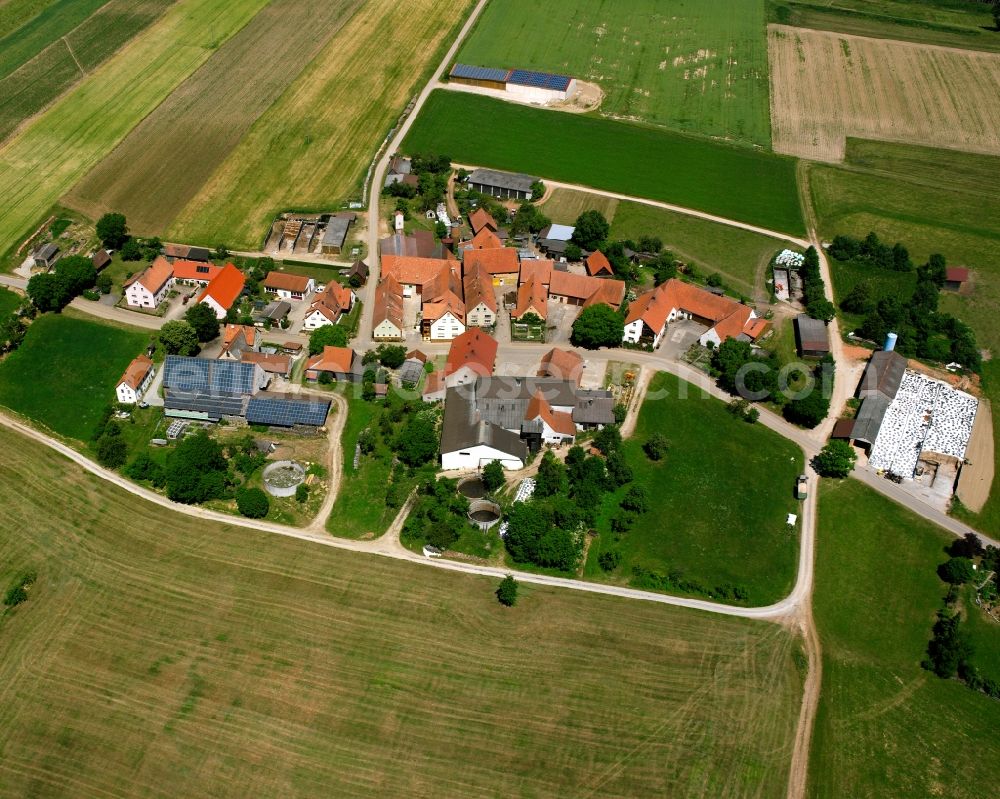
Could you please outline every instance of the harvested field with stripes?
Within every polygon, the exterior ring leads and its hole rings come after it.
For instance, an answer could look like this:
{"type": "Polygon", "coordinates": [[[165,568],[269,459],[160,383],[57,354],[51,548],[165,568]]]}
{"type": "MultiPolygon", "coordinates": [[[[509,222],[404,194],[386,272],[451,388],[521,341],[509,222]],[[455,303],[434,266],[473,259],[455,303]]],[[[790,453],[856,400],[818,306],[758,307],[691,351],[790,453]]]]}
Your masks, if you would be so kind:
{"type": "Polygon", "coordinates": [[[112,210],[125,213],[132,231],[144,235],[162,234],[182,208],[201,188],[255,122],[300,74],[356,9],[362,0],[342,0],[332,3],[327,0],[272,0],[253,20],[214,53],[208,61],[128,134],[124,141],[68,194],[64,203],[93,218],[112,210]]]}
{"type": "Polygon", "coordinates": [[[0,499],[8,523],[0,527],[0,585],[5,590],[27,571],[37,574],[26,601],[0,618],[5,657],[0,660],[0,781],[9,795],[274,797],[281,796],[592,796],[783,797],[801,692],[794,639],[784,627],[605,597],[523,585],[516,608],[503,609],[492,595],[497,581],[359,555],[174,514],[143,502],[13,433],[1,428],[0,499]]]}
{"type": "Polygon", "coordinates": [[[110,61],[82,81],[0,148],[0,215],[0,250],[12,249],[42,220],[53,204],[117,144],[142,119],[234,33],[244,26],[264,4],[266,0],[245,0],[235,3],[224,0],[177,0],[163,16],[110,61]]]}
{"type": "Polygon", "coordinates": [[[273,106],[262,116],[181,214],[168,226],[167,235],[177,240],[215,244],[221,241],[233,247],[258,248],[275,214],[290,209],[331,209],[347,199],[359,198],[361,183],[375,151],[409,101],[437,65],[471,8],[472,0],[412,0],[404,4],[391,0],[368,0],[273,106]]]}
{"type": "Polygon", "coordinates": [[[772,136],[775,151],[818,160],[839,161],[844,158],[846,136],[934,146],[988,154],[1000,154],[1000,104],[996,103],[1000,84],[1000,54],[988,53],[772,25],[769,30],[772,136]]]}

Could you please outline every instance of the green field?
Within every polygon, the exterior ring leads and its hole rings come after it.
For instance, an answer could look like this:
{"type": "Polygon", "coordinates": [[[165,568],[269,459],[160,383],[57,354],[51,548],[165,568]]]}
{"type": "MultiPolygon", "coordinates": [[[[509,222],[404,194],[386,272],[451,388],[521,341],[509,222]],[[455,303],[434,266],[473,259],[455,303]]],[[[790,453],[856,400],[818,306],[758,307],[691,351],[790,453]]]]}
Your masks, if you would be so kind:
{"type": "Polygon", "coordinates": [[[636,240],[643,235],[655,235],[683,261],[696,265],[703,274],[720,273],[733,288],[750,296],[754,294],[755,285],[759,282],[761,291],[765,292],[764,272],[770,259],[787,244],[781,240],[655,207],[623,201],[618,206],[612,225],[612,239],[630,238],[636,240]]]}
{"type": "Polygon", "coordinates": [[[143,235],[163,235],[172,221],[232,151],[256,120],[268,109],[350,17],[360,0],[341,3],[272,0],[241,30],[218,49],[195,73],[179,86],[65,197],[64,203],[96,219],[108,210],[126,213],[131,231],[143,235]],[[211,131],[206,130],[206,121],[214,118],[226,121],[211,131]]]}
{"type": "Polygon", "coordinates": [[[354,554],[175,514],[124,493],[21,437],[1,431],[0,498],[7,524],[0,526],[0,584],[4,591],[27,569],[38,574],[27,601],[0,619],[4,656],[0,661],[1,792],[13,796],[209,796],[234,799],[303,796],[421,796],[572,797],[679,796],[718,799],[784,797],[802,682],[794,663],[797,644],[786,628],[645,603],[523,585],[516,609],[503,609],[493,596],[496,580],[450,573],[369,555],[354,554]]]}
{"type": "Polygon", "coordinates": [[[598,210],[610,223],[614,220],[619,204],[618,200],[606,197],[589,192],[560,188],[552,189],[550,196],[542,203],[537,206],[553,223],[572,225],[583,212],[590,210],[598,210]]]}
{"type": "Polygon", "coordinates": [[[8,289],[0,287],[0,316],[5,316],[17,310],[21,302],[21,297],[8,289]]]}
{"type": "Polygon", "coordinates": [[[131,331],[64,315],[43,315],[30,326],[23,344],[0,364],[0,403],[64,436],[84,441],[88,440],[104,408],[114,401],[117,382],[132,359],[142,352],[151,338],[146,331],[131,331]]]}
{"type": "Polygon", "coordinates": [[[813,797],[940,797],[977,799],[996,792],[982,781],[993,782],[983,764],[1000,762],[1000,741],[995,734],[1000,721],[1000,702],[975,693],[956,681],[944,681],[921,668],[935,615],[947,587],[936,577],[935,567],[947,558],[942,548],[952,539],[943,532],[855,481],[823,484],[820,495],[814,611],[823,649],[823,679],[811,761],[810,784],[813,797]]]}
{"type": "MultiPolygon", "coordinates": [[[[174,0],[111,0],[91,14],[62,38],[57,37],[40,52],[8,75],[0,68],[0,141],[7,137],[19,124],[44,108],[84,75],[93,71],[121,47],[160,17],[174,0]]],[[[47,36],[53,29],[47,24],[43,29],[47,36]]],[[[86,7],[86,3],[74,3],[80,8],[86,7]]]]}
{"type": "Polygon", "coordinates": [[[851,34],[979,50],[1000,51],[1000,39],[992,29],[993,23],[988,4],[974,0],[833,0],[802,2],[796,0],[768,0],[768,21],[803,27],[851,34]]]}
{"type": "Polygon", "coordinates": [[[6,38],[12,32],[20,28],[48,7],[54,4],[58,0],[6,0],[0,3],[0,37],[6,38]]]}
{"type": "Polygon", "coordinates": [[[644,126],[531,108],[477,95],[439,90],[431,95],[402,146],[409,152],[438,152],[448,154],[456,162],[529,173],[551,179],[684,206],[791,234],[801,234],[804,228],[796,185],[794,159],[742,148],[644,126]],[[486,119],[497,134],[484,138],[482,125],[486,119]]]}
{"type": "Polygon", "coordinates": [[[600,85],[605,95],[600,112],[609,116],[650,122],[710,136],[747,142],[766,147],[770,145],[768,62],[764,0],[667,0],[567,0],[546,3],[543,15],[533,0],[510,0],[489,4],[458,55],[457,61],[482,66],[535,69],[564,73],[600,85]]]}
{"type": "Polygon", "coordinates": [[[133,41],[132,45],[81,82],[0,149],[0,194],[5,200],[0,206],[0,252],[18,246],[62,195],[161,102],[163,98],[206,60],[218,46],[249,21],[266,0],[246,0],[237,4],[221,0],[177,0],[161,18],[133,41]]]}
{"type": "Polygon", "coordinates": [[[603,550],[618,548],[622,553],[622,564],[611,579],[626,581],[636,565],[664,574],[678,569],[685,578],[712,587],[727,583],[744,586],[749,592],[748,605],[767,605],[787,595],[794,584],[799,544],[784,522],[787,513],[799,511],[793,493],[795,479],[802,469],[802,453],[795,445],[760,425],[751,425],[732,416],[720,400],[703,396],[700,390],[665,372],[653,378],[633,436],[624,443],[626,456],[635,473],[635,482],[646,487],[651,507],[617,545],[609,526],[625,488],[607,501],[599,524],[600,538],[591,545],[585,573],[592,580],[605,576],[596,561],[603,550]],[[672,442],[668,455],[658,463],[650,462],[641,446],[657,430],[672,442]]]}
{"type": "Polygon", "coordinates": [[[71,32],[103,5],[106,0],[56,0],[36,15],[0,39],[0,78],[8,76],[19,67],[71,32]]]}

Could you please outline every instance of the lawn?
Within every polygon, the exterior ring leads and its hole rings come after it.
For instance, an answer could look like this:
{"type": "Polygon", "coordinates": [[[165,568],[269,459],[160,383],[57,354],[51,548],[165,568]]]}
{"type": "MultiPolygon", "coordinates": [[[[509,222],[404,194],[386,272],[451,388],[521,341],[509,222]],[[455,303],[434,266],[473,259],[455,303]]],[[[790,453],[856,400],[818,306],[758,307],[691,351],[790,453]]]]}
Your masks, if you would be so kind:
{"type": "Polygon", "coordinates": [[[216,243],[222,240],[234,248],[259,248],[275,215],[284,210],[332,210],[340,207],[345,200],[360,200],[362,182],[375,153],[406,106],[439,63],[472,6],[471,0],[412,0],[404,4],[391,0],[368,0],[360,8],[270,109],[261,116],[198,194],[193,197],[167,231],[174,240],[216,243]]]}
{"type": "Polygon", "coordinates": [[[15,247],[36,227],[60,196],[111,150],[142,119],[150,113],[178,84],[199,67],[225,40],[249,21],[266,0],[247,0],[238,4],[221,0],[179,0],[153,25],[137,37],[131,45],[81,82],[0,149],[0,195],[6,200],[0,207],[0,251],[15,247]]]}
{"type": "Polygon", "coordinates": [[[984,764],[1000,762],[1000,743],[995,733],[1000,721],[1000,704],[953,681],[943,681],[921,667],[934,618],[946,588],[936,575],[936,566],[947,558],[942,548],[951,540],[946,534],[856,481],[823,484],[820,495],[814,611],[823,649],[823,682],[812,752],[810,782],[813,797],[913,797],[946,796],[952,799],[976,799],[992,792],[979,779],[984,764]]]}
{"type": "Polygon", "coordinates": [[[562,0],[546,3],[544,15],[533,0],[509,0],[489,5],[459,53],[458,61],[483,66],[538,69],[563,73],[600,85],[605,95],[600,113],[617,118],[635,119],[708,135],[769,147],[768,64],[764,0],[666,0],[562,0]]]}
{"type": "Polygon", "coordinates": [[[991,30],[993,23],[988,4],[971,0],[862,0],[818,0],[814,2],[800,2],[796,0],[768,0],[769,21],[800,27],[881,38],[979,50],[1000,51],[1000,38],[991,30]]]}
{"type": "MultiPolygon", "coordinates": [[[[8,74],[0,68],[0,141],[7,137],[19,124],[41,110],[87,73],[92,72],[121,47],[150,25],[166,11],[173,0],[112,0],[91,14],[63,37],[49,38],[50,43],[29,61],[8,74]]],[[[60,3],[50,8],[71,5],[86,10],[88,3],[60,3]]],[[[44,29],[46,37],[51,37],[52,29],[47,23],[44,29]]]]}
{"type": "Polygon", "coordinates": [[[573,225],[578,217],[584,212],[590,210],[598,210],[610,223],[614,219],[620,202],[615,199],[606,197],[589,192],[569,189],[555,188],[544,202],[538,205],[539,209],[556,224],[573,225]]]}
{"type": "Polygon", "coordinates": [[[503,609],[493,595],[497,581],[342,551],[170,513],[125,493],[21,437],[0,431],[5,457],[0,467],[0,497],[8,523],[0,527],[0,584],[4,591],[27,569],[38,573],[26,602],[0,620],[5,654],[0,663],[5,700],[0,706],[0,782],[9,795],[284,797],[291,796],[589,796],[784,797],[801,693],[794,638],[783,626],[523,584],[516,609],[503,609]]]}
{"type": "Polygon", "coordinates": [[[442,152],[452,156],[453,161],[527,173],[547,178],[684,206],[792,234],[801,234],[804,228],[796,184],[794,159],[637,124],[531,108],[477,95],[439,90],[432,94],[403,144],[407,152],[442,152]],[[481,125],[488,118],[491,129],[503,134],[484,138],[481,125]]]}
{"type": "MultiPolygon", "coordinates": [[[[360,0],[343,3],[303,3],[298,0],[273,0],[242,29],[214,52],[211,58],[177,88],[68,194],[64,202],[96,219],[107,211],[124,212],[132,231],[141,235],[162,235],[191,198],[196,195],[260,116],[269,108],[338,31],[359,5],[360,0]],[[206,136],[205,120],[214,116],[227,123],[206,136]],[[198,147],[185,146],[197,140],[198,147]]],[[[217,239],[197,240],[214,246],[217,239]]]]}
{"type": "Polygon", "coordinates": [[[672,250],[678,258],[694,265],[705,275],[718,271],[732,287],[749,296],[753,294],[757,275],[763,273],[772,257],[787,244],[781,240],[655,207],[632,202],[621,202],[618,207],[612,226],[612,239],[628,238],[636,240],[644,234],[660,237],[666,248],[672,250]]]}
{"type": "Polygon", "coordinates": [[[787,595],[793,586],[797,569],[798,539],[785,525],[786,513],[799,511],[793,495],[795,478],[802,470],[802,453],[796,446],[761,425],[751,425],[729,414],[724,404],[671,374],[659,373],[652,381],[633,436],[625,442],[625,454],[635,473],[635,483],[645,487],[649,496],[649,509],[617,545],[608,525],[625,490],[618,491],[606,504],[599,524],[600,538],[591,545],[585,573],[589,579],[627,581],[636,565],[664,575],[680,571],[678,578],[695,581],[710,589],[727,583],[747,589],[747,605],[768,605],[787,595]],[[641,445],[655,432],[662,432],[671,442],[666,459],[654,464],[644,453],[641,445]],[[600,552],[617,548],[622,552],[622,565],[607,578],[596,562],[600,552]]]}
{"type": "Polygon", "coordinates": [[[0,287],[0,317],[7,316],[19,308],[22,298],[14,292],[8,289],[0,287]]]}
{"type": "Polygon", "coordinates": [[[88,440],[104,408],[114,401],[117,382],[132,359],[142,352],[151,338],[148,332],[108,326],[96,322],[60,315],[43,315],[30,326],[23,344],[0,364],[0,403],[64,436],[82,441],[88,440]]]}

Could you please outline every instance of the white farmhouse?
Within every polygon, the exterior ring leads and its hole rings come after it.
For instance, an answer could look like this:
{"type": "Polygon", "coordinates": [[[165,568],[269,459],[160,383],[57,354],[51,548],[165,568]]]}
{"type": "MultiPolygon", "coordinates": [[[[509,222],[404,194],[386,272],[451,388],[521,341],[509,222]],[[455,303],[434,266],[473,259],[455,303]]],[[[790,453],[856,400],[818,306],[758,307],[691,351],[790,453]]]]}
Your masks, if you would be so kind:
{"type": "Polygon", "coordinates": [[[129,279],[125,284],[125,297],[128,306],[137,308],[156,309],[167,295],[174,282],[173,265],[160,255],[147,269],[129,279]]]}
{"type": "Polygon", "coordinates": [[[117,401],[126,404],[137,404],[151,384],[155,375],[155,368],[152,361],[146,355],[140,355],[132,361],[125,371],[116,388],[117,401]]]}

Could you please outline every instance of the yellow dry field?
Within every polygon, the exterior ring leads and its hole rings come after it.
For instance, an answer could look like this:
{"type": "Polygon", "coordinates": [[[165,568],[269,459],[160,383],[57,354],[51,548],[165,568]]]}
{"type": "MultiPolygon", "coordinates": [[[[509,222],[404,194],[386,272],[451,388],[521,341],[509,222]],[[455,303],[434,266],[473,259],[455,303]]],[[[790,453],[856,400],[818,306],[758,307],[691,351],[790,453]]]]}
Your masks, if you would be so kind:
{"type": "Polygon", "coordinates": [[[220,799],[307,797],[685,797],[712,799],[784,798],[802,687],[790,632],[778,625],[550,588],[522,586],[516,608],[503,609],[493,596],[496,580],[447,572],[197,520],[141,501],[0,427],[0,507],[0,588],[5,593],[25,570],[38,574],[27,601],[0,618],[0,795],[14,797],[213,797],[220,799]]]}
{"type": "Polygon", "coordinates": [[[846,137],[902,142],[1000,155],[1000,54],[772,25],[769,30],[772,136],[775,151],[823,161],[843,161],[846,137]]]}
{"type": "Polygon", "coordinates": [[[174,240],[213,244],[220,242],[239,248],[259,247],[275,213],[290,209],[329,210],[357,194],[372,156],[406,105],[426,79],[429,66],[437,67],[442,45],[451,42],[471,6],[471,0],[368,0],[275,104],[257,122],[202,189],[182,211],[166,233],[174,240]]]}

